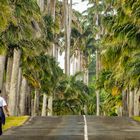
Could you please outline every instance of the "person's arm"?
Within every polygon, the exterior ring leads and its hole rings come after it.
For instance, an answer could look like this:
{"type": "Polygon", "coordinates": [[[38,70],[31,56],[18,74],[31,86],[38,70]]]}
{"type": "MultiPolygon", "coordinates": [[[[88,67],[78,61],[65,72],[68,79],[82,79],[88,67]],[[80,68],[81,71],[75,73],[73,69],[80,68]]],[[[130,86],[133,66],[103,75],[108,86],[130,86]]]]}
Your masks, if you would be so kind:
{"type": "Polygon", "coordinates": [[[9,111],[7,105],[7,104],[4,98],[3,99],[3,107],[8,117],[9,115],[10,117],[9,111]]]}
{"type": "Polygon", "coordinates": [[[10,116],[9,111],[7,105],[5,105],[4,108],[6,112],[7,116],[10,116]]]}

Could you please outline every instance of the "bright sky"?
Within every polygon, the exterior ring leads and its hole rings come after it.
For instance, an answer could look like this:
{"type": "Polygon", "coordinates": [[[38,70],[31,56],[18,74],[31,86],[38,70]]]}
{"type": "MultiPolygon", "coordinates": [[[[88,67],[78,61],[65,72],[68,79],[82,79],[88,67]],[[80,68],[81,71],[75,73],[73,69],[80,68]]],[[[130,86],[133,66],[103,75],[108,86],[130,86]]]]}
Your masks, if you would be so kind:
{"type": "Polygon", "coordinates": [[[73,7],[74,9],[80,12],[82,12],[87,9],[87,6],[88,2],[89,1],[85,0],[83,3],[82,0],[73,0],[73,5],[74,3],[73,7]]]}
{"type": "MultiPolygon", "coordinates": [[[[87,7],[88,1],[89,0],[85,0],[83,3],[82,0],[72,0],[73,6],[74,9],[80,12],[82,12],[87,9],[88,5],[87,7]]],[[[61,1],[63,0],[58,0],[61,1]]],[[[69,1],[70,3],[70,0],[69,1]]]]}

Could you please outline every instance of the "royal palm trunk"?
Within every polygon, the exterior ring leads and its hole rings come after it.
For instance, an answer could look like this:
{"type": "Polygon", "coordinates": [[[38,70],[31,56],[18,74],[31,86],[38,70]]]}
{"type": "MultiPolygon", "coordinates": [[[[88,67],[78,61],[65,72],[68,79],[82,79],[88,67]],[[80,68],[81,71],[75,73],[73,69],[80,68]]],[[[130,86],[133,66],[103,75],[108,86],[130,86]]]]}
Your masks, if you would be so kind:
{"type": "Polygon", "coordinates": [[[14,116],[18,114],[16,114],[17,112],[17,97],[18,81],[19,67],[20,65],[21,51],[17,49],[14,49],[13,64],[12,71],[11,80],[10,87],[9,102],[9,107],[10,115],[14,116]]]}
{"type": "Polygon", "coordinates": [[[21,90],[22,76],[22,70],[23,69],[19,68],[18,81],[17,94],[16,99],[17,97],[17,107],[16,105],[17,109],[16,108],[17,112],[16,114],[19,115],[20,109],[19,102],[20,104],[20,98],[21,90]]]}
{"type": "Polygon", "coordinates": [[[71,31],[71,23],[72,9],[72,0],[70,0],[70,5],[68,4],[68,0],[64,0],[64,13],[65,19],[64,17],[65,21],[64,19],[65,34],[65,73],[68,75],[70,75],[70,45],[71,31]]]}
{"type": "Polygon", "coordinates": [[[42,112],[41,116],[46,116],[47,114],[47,96],[44,92],[43,97],[43,99],[42,112]]]}
{"type": "MultiPolygon", "coordinates": [[[[13,61],[13,57],[8,57],[7,64],[6,77],[6,95],[9,96],[10,91],[11,77],[12,73],[13,61]]],[[[7,101],[8,103],[9,98],[7,101]]]]}
{"type": "Polygon", "coordinates": [[[127,99],[127,95],[128,97],[127,91],[123,91],[122,94],[122,104],[123,102],[122,109],[122,115],[124,116],[128,116],[128,112],[127,99]]]}
{"type": "MultiPolygon", "coordinates": [[[[99,116],[100,114],[100,98],[99,91],[97,88],[96,93],[96,115],[99,116]]],[[[96,80],[98,80],[99,71],[100,71],[99,67],[101,66],[99,66],[100,62],[99,57],[99,51],[97,47],[96,52],[96,80]]],[[[99,20],[98,5],[98,1],[96,1],[95,4],[97,8],[96,17],[96,26],[99,27],[99,20]]],[[[100,33],[98,32],[96,35],[96,40],[98,41],[100,37],[100,33]]]]}
{"type": "Polygon", "coordinates": [[[130,91],[129,94],[129,117],[132,117],[134,114],[134,91],[130,91]]]}
{"type": "Polygon", "coordinates": [[[140,91],[138,90],[139,91],[135,90],[134,95],[134,116],[139,116],[140,114],[140,91]]]}
{"type": "Polygon", "coordinates": [[[18,114],[22,115],[26,115],[26,106],[27,92],[27,81],[23,76],[22,79],[21,87],[20,96],[20,101],[19,103],[20,113],[18,114]]]}
{"type": "Polygon", "coordinates": [[[52,109],[53,105],[53,96],[49,96],[48,99],[48,114],[47,112],[48,116],[52,116],[53,114],[53,107],[52,109]]]}
{"type": "Polygon", "coordinates": [[[33,106],[33,116],[35,116],[39,115],[39,97],[40,99],[39,89],[35,89],[34,103],[33,106]]]}
{"type": "MultiPolygon", "coordinates": [[[[97,88],[96,93],[96,115],[99,116],[100,114],[100,98],[99,91],[97,88]]],[[[99,54],[97,49],[96,51],[96,79],[98,79],[99,69],[99,54]]]]}
{"type": "Polygon", "coordinates": [[[0,55],[0,90],[2,90],[3,84],[4,74],[5,64],[6,60],[6,56],[4,55],[0,55]]]}
{"type": "Polygon", "coordinates": [[[44,0],[37,0],[37,2],[40,8],[41,12],[45,11],[44,10],[44,0]]]}
{"type": "MultiPolygon", "coordinates": [[[[54,23],[55,21],[55,12],[56,0],[50,0],[52,1],[48,1],[49,6],[48,8],[48,12],[52,17],[54,23]]],[[[53,95],[52,95],[48,97],[48,107],[49,111],[48,114],[50,117],[53,113],[53,95]]],[[[56,58],[56,48],[54,43],[52,43],[52,45],[49,53],[51,53],[49,54],[56,58]]],[[[46,106],[45,104],[44,106],[46,106]]]]}

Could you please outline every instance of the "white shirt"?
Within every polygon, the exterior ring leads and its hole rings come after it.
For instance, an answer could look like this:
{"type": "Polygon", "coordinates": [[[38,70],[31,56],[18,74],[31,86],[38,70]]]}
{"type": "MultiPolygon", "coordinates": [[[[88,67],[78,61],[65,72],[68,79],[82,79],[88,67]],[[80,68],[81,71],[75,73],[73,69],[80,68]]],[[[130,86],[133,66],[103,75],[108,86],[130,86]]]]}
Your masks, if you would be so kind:
{"type": "Polygon", "coordinates": [[[3,97],[0,97],[0,107],[6,106],[7,105],[6,102],[3,97]]]}

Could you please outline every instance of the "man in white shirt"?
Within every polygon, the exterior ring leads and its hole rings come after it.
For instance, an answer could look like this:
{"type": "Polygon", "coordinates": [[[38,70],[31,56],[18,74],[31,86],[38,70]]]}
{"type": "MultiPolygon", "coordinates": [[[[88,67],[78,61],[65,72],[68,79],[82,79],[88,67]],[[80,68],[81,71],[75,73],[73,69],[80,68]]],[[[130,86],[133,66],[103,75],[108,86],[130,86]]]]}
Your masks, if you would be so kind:
{"type": "MultiPolygon", "coordinates": [[[[4,109],[7,114],[7,116],[9,116],[9,112],[7,106],[7,104],[4,98],[0,96],[0,135],[2,135],[2,123],[4,126],[5,122],[5,115],[3,109],[4,109]]],[[[1,91],[0,89],[0,93],[1,95],[1,91]]]]}

